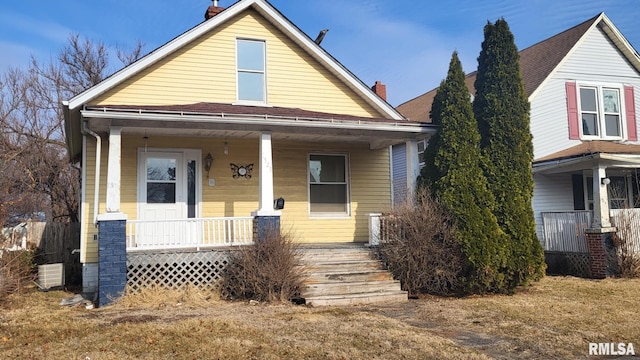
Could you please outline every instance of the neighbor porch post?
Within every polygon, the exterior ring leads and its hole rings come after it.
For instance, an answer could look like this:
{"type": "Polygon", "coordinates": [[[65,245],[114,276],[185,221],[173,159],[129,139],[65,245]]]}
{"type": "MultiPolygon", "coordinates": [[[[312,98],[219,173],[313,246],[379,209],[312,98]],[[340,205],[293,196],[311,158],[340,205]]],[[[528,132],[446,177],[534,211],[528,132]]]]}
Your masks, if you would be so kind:
{"type": "Polygon", "coordinates": [[[606,178],[606,167],[599,165],[593,168],[593,185],[594,207],[592,223],[590,228],[585,230],[589,254],[591,275],[592,278],[605,278],[610,272],[608,268],[607,242],[612,233],[616,231],[616,228],[611,226],[609,208],[608,194],[607,187],[609,185],[602,180],[606,178]]]}
{"type": "Polygon", "coordinates": [[[98,255],[99,259],[98,274],[98,306],[103,306],[124,295],[127,280],[126,275],[127,268],[126,263],[126,225],[127,215],[120,212],[121,170],[121,127],[116,127],[110,127],[107,177],[106,212],[98,216],[98,255]]]}
{"type": "Polygon", "coordinates": [[[281,212],[274,210],[273,177],[273,169],[272,150],[271,133],[267,132],[260,133],[259,150],[259,209],[253,212],[254,220],[254,241],[263,238],[273,232],[279,233],[280,229],[280,218],[281,212]]]}

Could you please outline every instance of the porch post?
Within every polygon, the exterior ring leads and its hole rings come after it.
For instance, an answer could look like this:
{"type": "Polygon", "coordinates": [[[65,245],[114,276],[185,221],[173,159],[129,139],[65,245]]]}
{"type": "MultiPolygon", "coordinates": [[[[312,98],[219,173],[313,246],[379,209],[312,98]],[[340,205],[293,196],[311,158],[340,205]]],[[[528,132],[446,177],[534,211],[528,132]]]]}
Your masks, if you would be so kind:
{"type": "Polygon", "coordinates": [[[98,272],[98,306],[103,306],[124,295],[127,280],[126,275],[127,270],[126,261],[126,224],[127,216],[120,212],[121,162],[121,127],[116,127],[110,127],[107,178],[106,213],[98,215],[98,255],[99,259],[98,272]]]}
{"type": "Polygon", "coordinates": [[[602,183],[602,179],[606,178],[606,168],[602,166],[598,166],[593,168],[594,216],[592,222],[592,228],[606,228],[611,227],[609,211],[609,206],[607,185],[602,183]]]}
{"type": "Polygon", "coordinates": [[[280,218],[281,212],[274,210],[273,177],[272,150],[271,133],[267,132],[263,132],[260,136],[259,149],[260,158],[259,169],[259,209],[253,212],[254,220],[254,240],[258,240],[265,237],[272,232],[280,233],[280,218]]]}

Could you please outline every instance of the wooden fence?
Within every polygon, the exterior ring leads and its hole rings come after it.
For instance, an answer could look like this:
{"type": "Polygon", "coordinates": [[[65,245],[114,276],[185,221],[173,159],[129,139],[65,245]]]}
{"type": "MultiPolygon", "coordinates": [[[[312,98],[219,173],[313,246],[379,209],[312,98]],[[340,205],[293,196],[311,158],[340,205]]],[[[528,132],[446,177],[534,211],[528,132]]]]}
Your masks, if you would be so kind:
{"type": "Polygon", "coordinates": [[[25,247],[29,249],[36,249],[34,261],[37,265],[57,263],[64,263],[66,283],[72,285],[81,279],[82,268],[79,259],[80,237],[80,223],[65,223],[29,221],[12,229],[3,229],[3,237],[2,246],[8,249],[17,249],[25,247]]]}

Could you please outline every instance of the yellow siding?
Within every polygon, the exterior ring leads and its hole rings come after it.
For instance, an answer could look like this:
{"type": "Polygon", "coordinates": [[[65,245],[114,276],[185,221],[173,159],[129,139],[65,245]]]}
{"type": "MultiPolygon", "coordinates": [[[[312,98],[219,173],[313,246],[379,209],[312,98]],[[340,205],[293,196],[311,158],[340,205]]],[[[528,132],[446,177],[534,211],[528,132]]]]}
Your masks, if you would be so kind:
{"type": "Polygon", "coordinates": [[[380,117],[385,115],[378,112],[282,33],[255,11],[248,10],[236,18],[193,41],[182,48],[95,99],[91,104],[130,105],[168,105],[207,102],[234,103],[236,99],[235,43],[237,37],[265,40],[267,45],[267,98],[269,105],[298,108],[314,111],[362,116],[380,117]]]}
{"type": "MultiPolygon", "coordinates": [[[[387,149],[369,150],[367,146],[331,143],[285,142],[273,141],[274,194],[276,198],[282,196],[286,201],[281,220],[283,230],[291,232],[298,242],[339,242],[368,241],[368,214],[388,209],[391,203],[389,167],[389,154],[387,149]],[[307,157],[309,153],[348,154],[350,166],[350,185],[351,215],[347,217],[319,219],[310,217],[308,208],[307,157]]],[[[258,182],[259,176],[258,139],[241,140],[235,139],[228,140],[229,156],[223,154],[224,139],[150,137],[147,142],[147,148],[201,149],[203,155],[211,153],[214,159],[210,175],[215,181],[215,187],[207,186],[206,172],[202,172],[202,217],[233,216],[248,216],[258,208],[258,182]],[[233,179],[230,164],[255,164],[252,179],[239,178],[233,179]]],[[[122,140],[121,210],[132,220],[137,218],[137,169],[138,149],[145,148],[144,140],[138,136],[124,136],[122,140]]],[[[82,235],[83,247],[83,262],[97,262],[98,241],[92,239],[97,230],[93,225],[93,201],[95,154],[95,141],[87,138],[87,187],[83,218],[89,225],[86,234],[82,235]]],[[[107,169],[107,146],[103,145],[102,157],[99,213],[104,212],[107,169]]]]}

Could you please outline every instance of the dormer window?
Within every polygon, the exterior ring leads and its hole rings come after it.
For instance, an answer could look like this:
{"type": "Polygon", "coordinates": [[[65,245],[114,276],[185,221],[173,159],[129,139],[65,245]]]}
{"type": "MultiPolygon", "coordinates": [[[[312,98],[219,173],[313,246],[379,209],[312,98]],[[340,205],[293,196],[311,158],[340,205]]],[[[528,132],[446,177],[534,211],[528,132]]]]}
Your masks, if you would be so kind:
{"type": "Polygon", "coordinates": [[[237,98],[239,102],[266,103],[265,66],[265,42],[257,40],[237,39],[237,98]]]}
{"type": "Polygon", "coordinates": [[[579,86],[579,94],[582,134],[584,138],[618,139],[622,138],[622,117],[620,88],[597,86],[579,86]]]}

